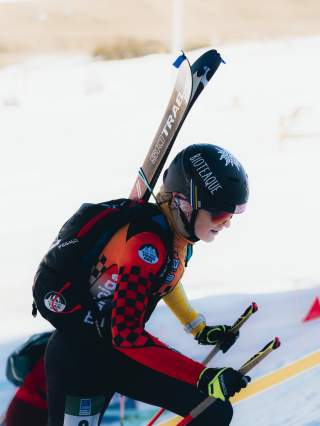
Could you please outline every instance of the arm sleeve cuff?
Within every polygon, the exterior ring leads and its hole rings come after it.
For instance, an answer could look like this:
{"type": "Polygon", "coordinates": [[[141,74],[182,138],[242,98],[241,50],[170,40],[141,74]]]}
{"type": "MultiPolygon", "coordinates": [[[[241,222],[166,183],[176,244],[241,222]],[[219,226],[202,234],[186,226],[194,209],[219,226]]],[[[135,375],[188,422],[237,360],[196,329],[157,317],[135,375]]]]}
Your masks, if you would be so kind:
{"type": "Polygon", "coordinates": [[[162,298],[170,309],[183,325],[185,330],[186,331],[194,336],[200,332],[205,326],[205,318],[195,310],[191,306],[181,283],[179,282],[174,289],[174,290],[164,297],[162,298]]]}

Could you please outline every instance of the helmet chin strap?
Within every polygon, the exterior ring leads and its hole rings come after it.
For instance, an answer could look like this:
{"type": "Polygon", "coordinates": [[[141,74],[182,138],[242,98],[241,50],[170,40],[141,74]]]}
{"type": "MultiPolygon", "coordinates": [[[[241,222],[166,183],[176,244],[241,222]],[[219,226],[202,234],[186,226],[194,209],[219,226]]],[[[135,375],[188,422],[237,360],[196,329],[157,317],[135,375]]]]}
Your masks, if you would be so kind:
{"type": "Polygon", "coordinates": [[[199,239],[195,234],[195,223],[197,217],[198,211],[198,210],[195,209],[192,211],[190,223],[188,220],[185,214],[179,205],[178,210],[179,208],[180,217],[187,232],[189,237],[190,241],[195,242],[199,241],[199,239]]]}

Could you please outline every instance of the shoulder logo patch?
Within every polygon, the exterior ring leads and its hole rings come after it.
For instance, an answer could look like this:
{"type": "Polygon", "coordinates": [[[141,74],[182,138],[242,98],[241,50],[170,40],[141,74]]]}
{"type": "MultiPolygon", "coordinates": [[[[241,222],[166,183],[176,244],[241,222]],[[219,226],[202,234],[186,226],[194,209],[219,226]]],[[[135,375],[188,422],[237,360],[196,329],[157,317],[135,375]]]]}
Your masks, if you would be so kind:
{"type": "Polygon", "coordinates": [[[54,291],[49,291],[44,297],[44,303],[47,309],[53,312],[58,313],[62,312],[65,310],[66,306],[66,301],[64,297],[60,294],[54,291]]]}
{"type": "Polygon", "coordinates": [[[155,247],[151,245],[143,245],[143,246],[139,248],[138,253],[140,258],[145,262],[151,264],[156,264],[159,260],[159,255],[155,247]]]}

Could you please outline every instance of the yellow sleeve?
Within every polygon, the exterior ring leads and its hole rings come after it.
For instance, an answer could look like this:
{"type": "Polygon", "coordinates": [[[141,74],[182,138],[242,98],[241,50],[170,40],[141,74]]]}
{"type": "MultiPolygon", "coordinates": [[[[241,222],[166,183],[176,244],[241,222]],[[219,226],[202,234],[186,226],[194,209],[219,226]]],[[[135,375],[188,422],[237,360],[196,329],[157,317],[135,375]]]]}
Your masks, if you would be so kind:
{"type": "Polygon", "coordinates": [[[189,302],[186,294],[180,281],[170,293],[162,298],[170,309],[184,326],[186,331],[191,333],[194,336],[199,332],[205,327],[205,320],[203,316],[193,309],[189,302]]]}

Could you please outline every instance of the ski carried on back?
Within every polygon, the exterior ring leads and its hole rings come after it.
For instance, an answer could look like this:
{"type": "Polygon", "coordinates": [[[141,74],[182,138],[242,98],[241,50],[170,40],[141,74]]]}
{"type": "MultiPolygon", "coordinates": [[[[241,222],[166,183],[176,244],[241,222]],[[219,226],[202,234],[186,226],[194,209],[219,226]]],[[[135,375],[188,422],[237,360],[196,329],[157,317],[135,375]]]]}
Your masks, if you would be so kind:
{"type": "Polygon", "coordinates": [[[142,166],[139,170],[138,176],[132,189],[129,198],[134,199],[141,199],[148,201],[167,158],[184,121],[196,100],[223,61],[219,53],[215,50],[209,50],[199,57],[192,66],[183,52],[177,59],[174,64],[179,70],[177,78],[168,106],[142,166]]]}

